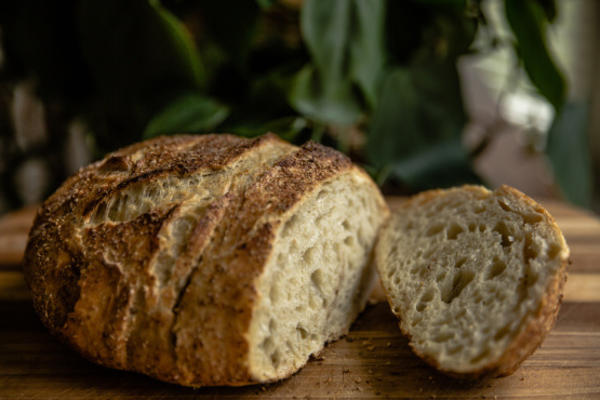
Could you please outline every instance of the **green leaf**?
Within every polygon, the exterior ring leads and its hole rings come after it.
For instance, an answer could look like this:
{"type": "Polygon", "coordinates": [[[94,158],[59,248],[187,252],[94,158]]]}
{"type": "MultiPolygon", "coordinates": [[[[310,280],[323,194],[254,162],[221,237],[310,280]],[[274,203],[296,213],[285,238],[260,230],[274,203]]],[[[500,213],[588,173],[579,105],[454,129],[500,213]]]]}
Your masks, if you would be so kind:
{"type": "Polygon", "coordinates": [[[307,66],[298,73],[292,85],[289,98],[291,104],[295,109],[320,123],[347,124],[355,123],[360,116],[362,107],[353,83],[357,83],[369,104],[374,107],[377,99],[381,74],[385,60],[383,37],[383,31],[385,12],[385,1],[371,2],[364,0],[309,0],[304,3],[301,13],[301,30],[303,38],[312,58],[312,66],[307,66]]]}
{"type": "Polygon", "coordinates": [[[150,138],[163,134],[186,133],[195,133],[209,130],[214,128],[226,119],[229,113],[229,109],[216,101],[202,95],[196,94],[189,94],[179,98],[170,104],[158,114],[150,120],[144,132],[144,138],[150,138]]]}
{"type": "Polygon", "coordinates": [[[378,107],[373,117],[366,150],[369,163],[380,171],[380,180],[388,174],[414,189],[422,189],[431,187],[478,181],[472,167],[467,152],[461,145],[461,135],[465,120],[458,82],[458,73],[452,64],[435,64],[427,65],[419,63],[409,68],[396,68],[388,73],[385,78],[378,107]]]}
{"type": "Polygon", "coordinates": [[[367,157],[370,163],[378,168],[382,168],[391,163],[410,154],[413,150],[422,146],[421,142],[417,112],[419,105],[419,95],[413,84],[410,71],[406,68],[397,68],[386,75],[383,84],[383,88],[379,102],[374,114],[366,148],[367,157]]]}
{"type": "Polygon", "coordinates": [[[256,0],[257,3],[261,9],[266,10],[268,9],[276,3],[276,0],[256,0]]]}
{"type": "Polygon", "coordinates": [[[181,21],[161,5],[159,0],[149,0],[149,4],[153,7],[160,19],[159,20],[164,29],[164,33],[169,39],[182,65],[182,68],[187,69],[192,80],[198,85],[203,84],[203,69],[199,55],[192,36],[190,34],[181,21]]]}
{"type": "Polygon", "coordinates": [[[568,201],[581,206],[590,207],[593,189],[592,169],[587,132],[589,113],[589,104],[569,102],[563,107],[561,112],[555,119],[549,131],[546,151],[552,167],[557,184],[568,201]]]}
{"type": "Polygon", "coordinates": [[[321,78],[326,92],[335,91],[339,85],[339,81],[344,79],[344,66],[350,30],[352,2],[347,0],[307,0],[303,6],[301,13],[301,32],[306,45],[312,57],[313,62],[321,78]]]}
{"type": "Polygon", "coordinates": [[[539,4],[531,0],[505,0],[505,6],[506,16],[516,39],[517,52],[531,81],[539,91],[558,111],[565,102],[566,88],[563,76],[550,55],[546,43],[545,28],[546,24],[545,15],[539,8],[539,4]]]}
{"type": "Polygon", "coordinates": [[[262,135],[268,132],[273,132],[285,140],[293,142],[301,131],[307,128],[308,124],[306,119],[301,117],[289,116],[261,123],[249,123],[231,126],[228,130],[235,133],[235,134],[247,137],[253,137],[262,135]]]}
{"type": "Polygon", "coordinates": [[[155,0],[136,0],[126,3],[115,0],[100,2],[92,0],[84,0],[79,7],[79,27],[81,34],[82,48],[89,64],[93,75],[102,91],[130,93],[165,84],[185,84],[188,88],[201,86],[204,80],[200,58],[192,38],[182,23],[155,0]]]}
{"type": "Polygon", "coordinates": [[[427,64],[423,62],[408,68],[396,68],[387,73],[384,81],[378,108],[374,113],[367,145],[367,156],[373,165],[381,167],[409,156],[416,151],[436,143],[460,137],[466,119],[462,104],[457,71],[453,64],[427,64]]]}
{"type": "Polygon", "coordinates": [[[301,113],[321,123],[330,123],[346,125],[354,123],[361,116],[361,109],[353,94],[351,86],[349,82],[331,88],[328,92],[324,92],[322,87],[313,67],[309,65],[303,68],[297,75],[293,81],[289,96],[290,104],[301,113]]]}
{"type": "Polygon", "coordinates": [[[416,190],[423,190],[440,187],[449,187],[467,183],[478,184],[483,183],[474,171],[468,153],[458,137],[451,140],[437,143],[411,155],[404,159],[394,163],[389,170],[391,177],[399,179],[405,184],[416,190]]]}
{"type": "Polygon", "coordinates": [[[385,1],[354,0],[355,10],[355,28],[352,30],[353,34],[350,46],[350,74],[352,79],[357,82],[364,94],[370,106],[375,108],[379,89],[381,76],[386,58],[384,42],[385,8],[385,1]]]}

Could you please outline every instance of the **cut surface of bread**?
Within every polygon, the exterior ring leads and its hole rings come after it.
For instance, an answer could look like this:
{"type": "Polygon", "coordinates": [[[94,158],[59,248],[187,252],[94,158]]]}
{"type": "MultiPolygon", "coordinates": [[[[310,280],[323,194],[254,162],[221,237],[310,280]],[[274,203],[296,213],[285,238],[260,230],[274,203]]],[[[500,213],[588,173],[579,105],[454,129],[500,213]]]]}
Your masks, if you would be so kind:
{"type": "Polygon", "coordinates": [[[250,364],[254,375],[260,380],[269,380],[288,375],[306,362],[308,355],[318,352],[325,342],[337,339],[340,335],[347,332],[350,325],[364,306],[374,282],[375,271],[371,264],[372,247],[382,221],[377,211],[378,205],[377,198],[371,194],[369,185],[360,184],[367,177],[346,175],[342,178],[325,184],[315,193],[288,219],[281,226],[274,244],[275,250],[257,286],[261,299],[255,309],[250,328],[250,364]]]}
{"type": "Polygon", "coordinates": [[[109,367],[137,371],[163,380],[189,386],[238,385],[271,381],[289,376],[305,364],[310,355],[321,350],[326,342],[344,335],[364,305],[375,273],[370,260],[378,229],[388,214],[387,205],[369,177],[340,153],[312,142],[297,148],[270,134],[250,140],[224,134],[214,135],[161,137],[122,149],[78,172],[42,205],[30,234],[24,266],[36,310],[45,326],[91,360],[109,367]]]}
{"type": "Polygon", "coordinates": [[[424,192],[408,200],[395,212],[382,230],[376,249],[376,262],[381,281],[393,311],[400,320],[400,328],[410,339],[410,344],[416,354],[441,371],[460,377],[478,377],[484,375],[506,375],[512,373],[525,358],[537,348],[554,323],[560,303],[562,287],[565,280],[569,249],[555,221],[543,207],[515,189],[504,186],[492,192],[482,187],[465,186],[457,188],[424,192]]]}

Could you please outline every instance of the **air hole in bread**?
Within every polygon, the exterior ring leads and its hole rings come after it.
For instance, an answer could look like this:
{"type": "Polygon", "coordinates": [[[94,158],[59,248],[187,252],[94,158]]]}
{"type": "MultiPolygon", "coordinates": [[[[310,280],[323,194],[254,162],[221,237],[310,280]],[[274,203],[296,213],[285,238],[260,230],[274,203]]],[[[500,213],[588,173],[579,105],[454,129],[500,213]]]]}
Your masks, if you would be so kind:
{"type": "Polygon", "coordinates": [[[554,259],[560,254],[561,250],[560,246],[554,243],[553,243],[549,246],[548,251],[548,258],[553,259],[554,259]]]}
{"type": "Polygon", "coordinates": [[[120,197],[115,198],[117,199],[111,201],[110,204],[107,215],[109,220],[114,221],[117,219],[119,205],[120,201],[120,197]]]}
{"type": "Polygon", "coordinates": [[[294,215],[287,221],[286,221],[283,227],[281,234],[282,237],[285,238],[289,236],[289,232],[293,229],[297,221],[297,217],[298,216],[294,215]]]}
{"type": "Polygon", "coordinates": [[[537,248],[530,234],[526,234],[528,235],[525,235],[525,242],[523,248],[523,255],[525,262],[529,262],[530,260],[535,258],[538,257],[539,253],[537,248]]]}
{"type": "Polygon", "coordinates": [[[279,350],[275,350],[271,355],[270,357],[272,365],[276,368],[279,366],[280,360],[281,358],[279,350]]]}
{"type": "Polygon", "coordinates": [[[327,191],[323,190],[321,190],[317,195],[317,200],[321,200],[328,194],[327,191]]]}
{"type": "Polygon", "coordinates": [[[98,207],[94,213],[92,219],[93,223],[97,224],[102,222],[106,220],[106,211],[107,207],[105,202],[102,202],[98,207]]]}
{"type": "Polygon", "coordinates": [[[435,342],[440,343],[445,342],[449,340],[454,338],[454,333],[450,332],[440,332],[435,336],[431,339],[435,342]]]}
{"type": "Polygon", "coordinates": [[[509,323],[505,325],[500,329],[497,332],[494,336],[494,340],[497,341],[498,341],[505,337],[510,331],[511,327],[511,323],[509,323]]]}
{"type": "Polygon", "coordinates": [[[423,295],[421,299],[421,301],[425,302],[429,302],[430,301],[434,298],[435,294],[435,290],[433,288],[429,288],[423,295]]]}
{"type": "Polygon", "coordinates": [[[351,230],[351,227],[349,222],[348,220],[344,220],[342,223],[342,227],[348,232],[352,231],[351,230]]]}
{"type": "Polygon", "coordinates": [[[417,311],[421,311],[425,308],[426,304],[432,300],[434,300],[433,299],[435,295],[435,291],[433,288],[429,288],[421,297],[419,305],[417,307],[417,311]],[[422,304],[422,308],[420,310],[419,308],[422,304]]]}
{"type": "Polygon", "coordinates": [[[466,262],[468,260],[464,257],[462,257],[457,260],[456,261],[454,266],[455,268],[459,268],[463,266],[466,262]]]}
{"type": "Polygon", "coordinates": [[[315,220],[315,224],[318,226],[322,226],[323,223],[325,219],[324,215],[319,215],[315,220]]]}
{"type": "Polygon", "coordinates": [[[444,226],[441,224],[435,224],[431,226],[430,226],[426,232],[425,235],[429,237],[431,237],[438,234],[439,233],[444,229],[444,226]]]}
{"type": "Polygon", "coordinates": [[[317,257],[317,252],[318,250],[314,247],[309,247],[309,248],[305,250],[302,256],[302,260],[307,264],[309,265],[313,265],[314,264],[317,257]]]}
{"type": "Polygon", "coordinates": [[[468,228],[468,230],[469,232],[473,232],[477,229],[477,225],[474,223],[469,223],[468,228]]]}
{"type": "Polygon", "coordinates": [[[292,239],[289,246],[289,253],[294,254],[296,254],[299,250],[299,248],[297,240],[293,239],[292,239]]]}
{"type": "Polygon", "coordinates": [[[308,331],[299,324],[298,324],[296,328],[296,330],[302,340],[307,339],[309,335],[308,331]]]}
{"type": "Polygon", "coordinates": [[[447,231],[447,238],[450,240],[456,240],[456,239],[460,233],[461,234],[464,230],[461,226],[455,223],[450,226],[450,227],[447,231]]]}
{"type": "Polygon", "coordinates": [[[323,292],[323,288],[322,290],[323,284],[323,274],[321,270],[317,268],[311,275],[311,281],[319,293],[322,294],[323,292]]]}
{"type": "Polygon", "coordinates": [[[456,346],[450,346],[447,351],[446,354],[449,355],[453,355],[458,353],[463,347],[459,345],[454,345],[456,346]]]}
{"type": "Polygon", "coordinates": [[[99,168],[99,172],[108,173],[121,172],[125,172],[129,170],[129,164],[127,161],[126,157],[113,155],[106,159],[99,168]]]}
{"type": "Polygon", "coordinates": [[[498,199],[497,203],[498,203],[501,208],[505,211],[510,212],[514,212],[512,208],[509,207],[509,206],[504,200],[498,199]]]}
{"type": "Polygon", "coordinates": [[[527,264],[526,267],[526,282],[528,287],[533,286],[538,281],[539,275],[533,268],[532,264],[527,264]]]}
{"type": "Polygon", "coordinates": [[[269,351],[273,348],[274,344],[274,343],[271,337],[266,337],[260,345],[261,348],[265,351],[269,351]]]}
{"type": "Polygon", "coordinates": [[[344,244],[348,246],[353,246],[355,242],[355,240],[353,236],[347,236],[344,240],[344,244]]]}
{"type": "Polygon", "coordinates": [[[540,222],[543,220],[543,216],[537,213],[533,213],[531,214],[527,214],[523,215],[523,219],[525,223],[530,224],[535,224],[540,222]]]}
{"type": "Polygon", "coordinates": [[[432,268],[433,267],[429,264],[424,267],[419,268],[419,276],[424,279],[429,277],[431,274],[432,268]]]}
{"type": "Polygon", "coordinates": [[[489,280],[493,279],[503,273],[507,267],[506,263],[497,257],[494,257],[492,264],[489,269],[485,277],[485,279],[489,280]]]}
{"type": "Polygon", "coordinates": [[[475,364],[476,364],[481,361],[485,358],[489,356],[490,352],[490,350],[489,348],[485,348],[484,350],[470,360],[470,363],[475,364]]]}
{"type": "Polygon", "coordinates": [[[456,271],[452,282],[452,286],[447,290],[442,293],[442,300],[446,303],[450,304],[453,300],[460,296],[461,293],[468,284],[472,281],[474,277],[474,272],[460,269],[456,271]]]}
{"type": "Polygon", "coordinates": [[[512,233],[512,232],[508,227],[503,221],[498,221],[500,222],[497,222],[493,229],[494,231],[500,235],[501,239],[501,244],[503,247],[507,247],[511,246],[515,239],[512,233]]]}

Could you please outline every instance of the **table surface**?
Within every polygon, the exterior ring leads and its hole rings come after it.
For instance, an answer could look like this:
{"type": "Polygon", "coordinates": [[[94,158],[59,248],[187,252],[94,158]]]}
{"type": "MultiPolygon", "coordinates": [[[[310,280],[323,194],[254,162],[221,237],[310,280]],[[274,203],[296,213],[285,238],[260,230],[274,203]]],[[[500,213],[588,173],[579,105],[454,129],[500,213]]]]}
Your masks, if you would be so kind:
{"type": "MultiPolygon", "coordinates": [[[[542,202],[556,218],[571,248],[572,258],[563,304],[555,327],[538,350],[510,377],[470,382],[459,381],[439,374],[414,356],[399,331],[396,320],[385,302],[370,304],[353,326],[348,336],[327,346],[319,358],[310,360],[302,370],[290,378],[274,384],[234,388],[227,387],[192,389],[160,382],[138,374],[107,369],[90,363],[48,334],[34,313],[19,265],[32,215],[31,208],[0,218],[0,399],[34,398],[95,399],[108,398],[112,399],[251,398],[338,398],[423,398],[556,399],[600,398],[600,264],[600,221],[590,214],[557,202],[542,202]]],[[[392,207],[400,200],[389,198],[392,207]]]]}

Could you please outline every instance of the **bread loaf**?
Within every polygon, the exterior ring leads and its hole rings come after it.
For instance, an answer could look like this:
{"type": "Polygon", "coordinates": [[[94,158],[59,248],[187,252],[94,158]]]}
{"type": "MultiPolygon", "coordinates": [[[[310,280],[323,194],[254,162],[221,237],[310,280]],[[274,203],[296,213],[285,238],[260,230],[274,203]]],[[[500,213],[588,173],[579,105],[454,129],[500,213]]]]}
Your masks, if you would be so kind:
{"type": "Polygon", "coordinates": [[[451,375],[471,378],[486,375],[506,375],[512,373],[524,359],[536,349],[552,326],[558,313],[569,250],[561,233],[554,220],[544,208],[517,190],[504,186],[493,192],[481,187],[467,186],[453,189],[428,191],[406,201],[383,228],[376,249],[376,265],[391,307],[400,320],[400,328],[410,339],[410,345],[416,354],[435,367],[451,375]]]}
{"type": "Polygon", "coordinates": [[[320,351],[325,343],[343,336],[364,305],[375,273],[369,262],[378,230],[388,211],[380,192],[367,175],[338,152],[312,142],[297,148],[270,134],[254,139],[223,135],[161,137],[122,149],[87,167],[69,179],[41,206],[30,234],[24,266],[35,309],[48,329],[90,360],[109,367],[140,372],[162,380],[190,386],[237,385],[272,381],[289,376],[303,366],[311,354],[320,351]]]}

